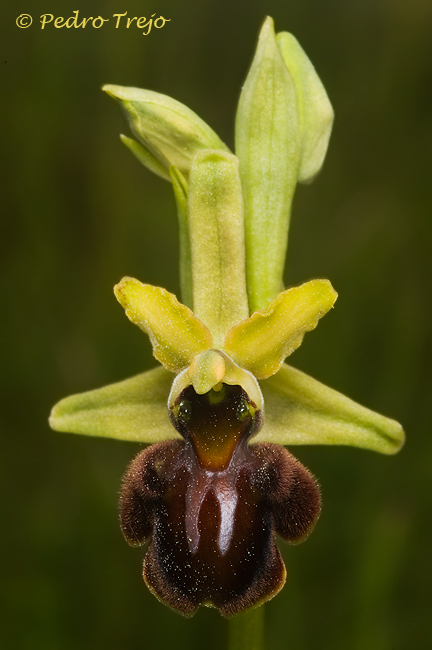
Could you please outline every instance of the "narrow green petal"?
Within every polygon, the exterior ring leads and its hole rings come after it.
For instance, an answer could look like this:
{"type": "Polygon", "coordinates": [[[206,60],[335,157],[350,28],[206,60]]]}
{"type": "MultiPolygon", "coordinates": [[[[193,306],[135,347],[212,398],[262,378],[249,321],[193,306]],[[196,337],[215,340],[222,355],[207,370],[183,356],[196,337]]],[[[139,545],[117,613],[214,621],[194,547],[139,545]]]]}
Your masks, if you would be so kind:
{"type": "Polygon", "coordinates": [[[263,379],[277,373],[285,358],[291,354],[301,343],[305,333],[314,329],[317,325],[318,321],[333,305],[337,297],[336,293],[328,280],[313,280],[298,287],[290,288],[279,294],[266,311],[256,312],[246,320],[233,327],[227,335],[223,349],[242,367],[250,371],[259,379],[263,379]]]}
{"type": "Polygon", "coordinates": [[[170,181],[171,179],[167,170],[149,150],[135,140],[120,133],[120,139],[139,161],[142,164],[152,172],[164,179],[170,181]]]}
{"type": "Polygon", "coordinates": [[[240,161],[240,171],[245,203],[245,220],[247,283],[250,312],[266,308],[281,290],[285,261],[291,205],[297,180],[301,150],[301,137],[295,84],[282,58],[276,43],[272,18],[267,18],[261,31],[256,53],[241,94],[236,119],[236,154],[240,161]]]}
{"type": "Polygon", "coordinates": [[[159,161],[168,171],[170,166],[175,165],[187,178],[192,157],[200,150],[211,148],[229,150],[226,146],[209,126],[191,110],[181,103],[165,95],[148,90],[112,85],[105,85],[102,89],[121,104],[134,134],[137,138],[159,161]]]}
{"type": "Polygon", "coordinates": [[[98,389],[67,397],[54,406],[49,421],[51,427],[57,431],[109,438],[135,442],[151,443],[179,437],[168,417],[167,401],[174,375],[159,367],[126,380],[98,389]]]}
{"type": "Polygon", "coordinates": [[[189,227],[187,217],[187,206],[188,184],[185,178],[175,166],[170,166],[170,175],[172,182],[177,208],[179,228],[180,256],[180,281],[182,302],[191,309],[193,309],[192,275],[191,260],[191,252],[189,231],[189,227]]]}
{"type": "Polygon", "coordinates": [[[400,424],[360,405],[336,391],[326,386],[307,375],[285,364],[276,375],[261,382],[266,408],[266,416],[263,428],[256,438],[256,442],[267,441],[285,445],[308,444],[345,445],[368,449],[387,454],[396,453],[404,443],[404,433],[400,424]]]}
{"type": "Polygon", "coordinates": [[[333,123],[334,113],[324,87],[317,74],[314,67],[304,51],[293,35],[286,32],[278,33],[276,40],[278,48],[295,84],[299,109],[302,146],[300,166],[298,178],[298,182],[311,182],[321,168],[326,154],[333,123]]]}
{"type": "Polygon", "coordinates": [[[166,369],[176,373],[188,366],[196,355],[212,347],[212,337],[208,330],[193,314],[189,308],[181,304],[174,295],[162,288],[144,284],[135,279],[126,277],[113,289],[120,304],[125,308],[127,317],[149,335],[153,348],[154,357],[163,364],[166,369]]]}
{"type": "Polygon", "coordinates": [[[234,324],[248,316],[245,269],[243,201],[238,166],[238,158],[225,152],[208,150],[198,153],[192,162],[188,200],[188,219],[191,248],[194,314],[211,330],[214,341],[214,347],[220,348],[227,332],[234,324]]]}

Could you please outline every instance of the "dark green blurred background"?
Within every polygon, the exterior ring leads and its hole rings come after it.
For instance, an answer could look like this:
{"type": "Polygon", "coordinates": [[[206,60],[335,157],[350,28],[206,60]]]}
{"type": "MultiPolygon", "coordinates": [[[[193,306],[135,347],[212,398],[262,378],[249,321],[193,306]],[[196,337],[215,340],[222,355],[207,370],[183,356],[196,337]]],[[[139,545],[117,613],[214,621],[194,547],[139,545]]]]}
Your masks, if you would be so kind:
{"type": "Polygon", "coordinates": [[[141,167],[119,141],[118,132],[129,132],[118,106],[98,89],[104,83],[141,86],[171,95],[191,107],[231,146],[236,105],[265,14],[273,15],[277,30],[293,31],[317,68],[335,109],[336,121],[325,168],[312,186],[297,189],[285,282],[293,284],[315,277],[329,277],[340,296],[336,306],[292,358],[292,364],[370,407],[404,423],[408,444],[396,458],[348,448],[303,447],[292,449],[320,479],[325,504],[320,522],[306,545],[283,548],[289,576],[285,590],[266,607],[268,649],[400,650],[427,646],[432,584],[432,466],[430,345],[432,90],[432,6],[429,0],[294,0],[290,1],[164,0],[85,2],[13,2],[2,14],[2,152],[2,323],[1,560],[2,647],[7,649],[100,650],[123,648],[224,648],[228,626],[214,611],[203,610],[190,622],[169,611],[149,594],[141,579],[142,551],[127,547],[117,524],[117,499],[122,472],[140,447],[132,444],[54,433],[46,425],[51,405],[63,396],[117,381],[154,365],[147,337],[128,322],[111,289],[124,274],[179,292],[176,213],[170,186],[141,167]],[[144,37],[137,28],[115,28],[113,19],[101,29],[40,29],[39,16],[48,11],[67,18],[78,8],[82,17],[128,12],[128,16],[164,15],[172,21],[144,37]],[[34,25],[20,30],[14,20],[23,12],[33,14],[34,25]]]}

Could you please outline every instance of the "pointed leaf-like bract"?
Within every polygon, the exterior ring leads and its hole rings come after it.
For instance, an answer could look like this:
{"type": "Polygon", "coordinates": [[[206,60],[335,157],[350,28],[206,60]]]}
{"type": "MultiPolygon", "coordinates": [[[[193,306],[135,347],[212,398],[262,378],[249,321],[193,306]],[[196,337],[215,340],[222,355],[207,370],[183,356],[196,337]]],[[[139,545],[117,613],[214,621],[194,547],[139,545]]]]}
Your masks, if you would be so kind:
{"type": "Polygon", "coordinates": [[[135,136],[168,171],[171,165],[175,165],[187,178],[192,157],[200,150],[212,148],[228,150],[226,146],[209,126],[191,110],[181,103],[165,95],[148,90],[112,85],[104,85],[103,90],[120,102],[135,136]]]}
{"type": "Polygon", "coordinates": [[[149,335],[153,348],[154,357],[168,370],[178,373],[189,365],[196,355],[212,347],[212,337],[205,325],[196,318],[189,308],[179,302],[175,296],[162,288],[144,284],[133,278],[126,277],[113,289],[118,300],[125,309],[127,317],[149,335]]]}
{"type": "Polygon", "coordinates": [[[296,369],[284,364],[277,374],[261,383],[266,407],[266,418],[263,428],[256,438],[256,442],[272,442],[283,445],[311,444],[328,445],[347,445],[371,450],[387,454],[396,453],[402,447],[405,438],[403,429],[399,423],[372,411],[356,403],[350,399],[296,369]]]}
{"type": "Polygon", "coordinates": [[[297,180],[301,150],[301,138],[295,85],[276,44],[272,18],[267,18],[261,31],[256,53],[241,94],[236,119],[236,154],[240,161],[240,171],[244,197],[247,283],[250,312],[266,308],[281,290],[287,243],[291,204],[297,180]]]}
{"type": "Polygon", "coordinates": [[[248,306],[246,289],[243,203],[237,158],[227,152],[210,150],[198,153],[192,161],[188,199],[188,221],[191,251],[194,314],[208,327],[212,334],[215,348],[221,348],[227,332],[234,324],[248,316],[248,306]]]}
{"type": "Polygon", "coordinates": [[[259,380],[269,377],[278,371],[286,357],[290,355],[301,343],[305,333],[315,328],[319,320],[333,305],[337,297],[336,293],[328,280],[314,280],[297,287],[288,289],[280,294],[270,305],[266,311],[256,312],[246,320],[233,327],[227,335],[224,346],[225,352],[232,357],[237,364],[253,373],[259,380]]]}
{"type": "Polygon", "coordinates": [[[163,368],[159,367],[134,377],[102,388],[70,396],[55,404],[50,417],[50,425],[54,430],[142,443],[152,443],[179,437],[169,420],[167,402],[174,375],[163,368]]]}
{"type": "Polygon", "coordinates": [[[301,157],[298,178],[298,182],[311,182],[321,168],[325,157],[332,128],[334,113],[325,89],[316,72],[314,67],[304,51],[293,35],[283,31],[277,35],[276,42],[283,59],[295,83],[299,110],[301,137],[301,157]]]}

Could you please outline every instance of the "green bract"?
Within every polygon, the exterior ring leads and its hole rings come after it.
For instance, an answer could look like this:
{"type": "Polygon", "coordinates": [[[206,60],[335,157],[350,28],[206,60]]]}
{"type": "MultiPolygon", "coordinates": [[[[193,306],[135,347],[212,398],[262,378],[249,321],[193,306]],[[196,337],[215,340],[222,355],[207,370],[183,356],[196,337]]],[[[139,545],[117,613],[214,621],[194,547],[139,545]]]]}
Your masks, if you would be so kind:
{"type": "Polygon", "coordinates": [[[239,158],[244,196],[248,294],[251,311],[264,308],[276,297],[282,286],[291,205],[298,177],[301,153],[301,137],[299,109],[294,81],[283,60],[276,43],[272,20],[267,18],[261,32],[256,53],[240,97],[236,120],[236,153],[239,158]]]}
{"type": "Polygon", "coordinates": [[[53,408],[49,424],[56,430],[149,443],[179,437],[168,417],[168,409],[190,384],[198,395],[221,390],[223,384],[240,385],[263,413],[263,426],[254,439],[282,444],[341,444],[366,448],[388,454],[396,452],[404,442],[402,426],[361,406],[283,362],[301,343],[305,333],[314,329],[321,317],[334,305],[337,295],[328,280],[316,280],[282,291],[290,211],[296,183],[310,181],[322,167],[331,131],[333,112],[324,89],[310,61],[292,35],[285,33],[275,36],[272,19],[268,18],[263,27],[254,59],[241,94],[236,121],[236,156],[232,155],[211,128],[185,106],[168,97],[149,91],[105,85],[104,90],[120,101],[138,142],[122,135],[123,141],[147,168],[172,182],[180,226],[180,269],[183,304],[165,290],[125,277],[114,290],[129,319],[149,335],[155,356],[162,366],[117,384],[64,399],[53,408]]]}

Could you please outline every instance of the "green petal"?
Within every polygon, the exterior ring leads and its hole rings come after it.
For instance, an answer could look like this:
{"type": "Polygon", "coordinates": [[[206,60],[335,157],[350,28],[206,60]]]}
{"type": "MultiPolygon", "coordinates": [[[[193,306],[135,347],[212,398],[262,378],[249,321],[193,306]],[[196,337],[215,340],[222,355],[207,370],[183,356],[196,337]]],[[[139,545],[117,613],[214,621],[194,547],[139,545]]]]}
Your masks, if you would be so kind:
{"type": "Polygon", "coordinates": [[[301,137],[295,84],[282,58],[276,43],[272,18],[267,18],[261,31],[256,53],[241,94],[236,119],[236,154],[240,161],[240,169],[245,205],[245,221],[247,282],[250,312],[266,308],[281,290],[287,243],[291,204],[297,180],[301,150],[301,137]]]}
{"type": "Polygon", "coordinates": [[[321,168],[325,157],[331,133],[334,116],[333,110],[324,87],[307,55],[293,35],[286,32],[278,34],[276,39],[278,48],[295,84],[299,109],[302,146],[300,166],[298,178],[298,182],[311,182],[321,168]]]}
{"type": "Polygon", "coordinates": [[[127,317],[149,335],[153,348],[153,353],[156,359],[162,363],[166,369],[176,373],[188,366],[196,355],[212,347],[212,338],[208,329],[193,314],[189,308],[181,304],[174,295],[162,288],[144,284],[135,279],[125,277],[114,289],[115,295],[126,311],[127,317]]]}
{"type": "Polygon", "coordinates": [[[240,366],[250,371],[259,379],[269,377],[278,371],[286,357],[292,353],[301,343],[305,333],[314,329],[320,319],[333,305],[337,297],[336,293],[328,280],[313,280],[302,285],[282,292],[270,305],[266,311],[256,312],[249,318],[231,329],[225,340],[224,349],[240,366]]]}
{"type": "Polygon", "coordinates": [[[188,200],[188,220],[191,248],[194,314],[211,330],[214,341],[214,347],[220,348],[227,332],[234,324],[248,316],[245,269],[243,201],[238,166],[238,159],[231,154],[221,151],[205,151],[197,154],[192,163],[188,200]]]}
{"type": "Polygon", "coordinates": [[[153,154],[152,154],[142,145],[133,139],[121,134],[120,135],[120,139],[139,161],[142,164],[152,172],[164,179],[170,181],[170,175],[166,169],[153,154]]]}
{"type": "Polygon", "coordinates": [[[111,85],[104,85],[103,90],[120,102],[135,136],[159,161],[168,170],[173,164],[187,177],[189,172],[191,159],[199,150],[212,148],[229,150],[209,126],[191,110],[181,103],[165,95],[151,91],[137,88],[111,85]]]}
{"type": "Polygon", "coordinates": [[[124,381],[91,391],[67,397],[54,406],[49,421],[51,427],[57,431],[74,433],[136,442],[151,443],[179,437],[169,419],[167,407],[167,401],[174,375],[159,367],[124,381]]]}
{"type": "Polygon", "coordinates": [[[192,275],[191,260],[191,252],[189,231],[189,227],[187,217],[187,206],[188,184],[185,178],[175,166],[170,166],[170,175],[177,207],[179,230],[180,256],[180,281],[182,302],[191,309],[193,309],[192,275]]]}
{"type": "Polygon", "coordinates": [[[266,407],[266,416],[263,428],[255,440],[258,442],[267,441],[285,445],[307,444],[346,445],[368,449],[387,454],[396,453],[404,443],[404,433],[400,424],[358,404],[336,391],[324,385],[307,375],[289,366],[284,364],[277,374],[261,383],[266,407]]]}

